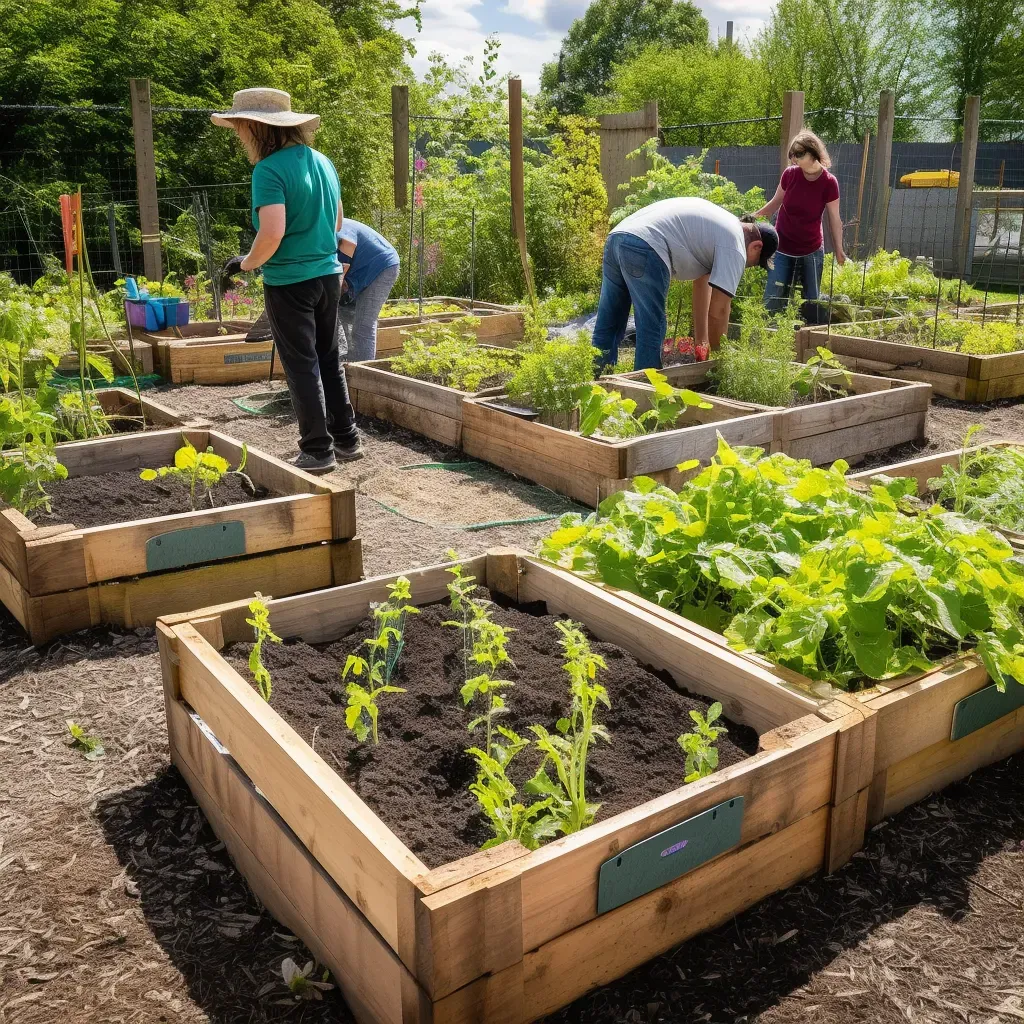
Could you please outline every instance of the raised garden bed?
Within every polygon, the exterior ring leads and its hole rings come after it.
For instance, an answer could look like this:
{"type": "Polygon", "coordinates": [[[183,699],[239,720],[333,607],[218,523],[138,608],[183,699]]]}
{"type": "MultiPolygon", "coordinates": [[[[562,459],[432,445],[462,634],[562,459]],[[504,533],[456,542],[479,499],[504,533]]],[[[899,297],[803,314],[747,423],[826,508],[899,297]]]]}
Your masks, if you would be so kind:
{"type": "MultiPolygon", "coordinates": [[[[96,340],[87,342],[87,351],[111,361],[115,374],[126,376],[134,347],[134,361],[133,366],[136,374],[140,376],[154,373],[154,358],[151,346],[137,339],[131,344],[125,339],[115,339],[113,343],[118,355],[112,354],[110,341],[96,340]]],[[[77,351],[73,350],[62,354],[56,369],[62,374],[78,376],[79,370],[79,360],[77,351]]]]}
{"type": "Polygon", "coordinates": [[[383,315],[378,322],[377,341],[377,358],[383,358],[399,354],[404,346],[404,331],[410,327],[426,321],[451,322],[469,315],[478,318],[480,322],[475,331],[478,340],[489,345],[506,346],[514,345],[523,339],[524,315],[521,308],[498,304],[443,296],[424,299],[424,305],[432,303],[459,306],[463,311],[420,316],[390,317],[383,315]]]}
{"type": "MultiPolygon", "coordinates": [[[[540,422],[530,410],[514,411],[514,404],[504,395],[465,400],[463,407],[463,451],[591,506],[623,487],[626,480],[645,474],[671,486],[683,478],[675,467],[694,458],[706,463],[717,450],[719,433],[731,444],[769,447],[774,437],[774,411],[751,412],[751,406],[716,398],[711,409],[688,408],[674,429],[619,441],[583,436],[564,419],[565,427],[540,422]]],[[[650,408],[651,389],[616,380],[614,389],[624,397],[636,400],[638,414],[650,408]]]]}
{"type": "Polygon", "coordinates": [[[249,449],[246,472],[256,488],[275,496],[256,500],[235,491],[246,502],[188,511],[188,489],[176,483],[139,481],[139,470],[171,464],[185,438],[202,451],[209,445],[234,467],[241,458],[242,444],[216,431],[165,429],[64,444],[57,453],[69,479],[48,484],[58,510],[48,521],[45,510],[34,511],[32,521],[13,508],[0,509],[0,599],[37,644],[69,631],[103,623],[133,627],[153,624],[158,615],[186,609],[205,600],[231,600],[261,589],[287,594],[357,580],[361,575],[360,542],[355,536],[354,492],[317,479],[255,449],[249,449]],[[148,492],[181,506],[177,513],[138,518],[148,492]],[[106,523],[82,528],[75,525],[76,508],[86,508],[92,522],[100,505],[110,515],[106,523]],[[82,478],[95,478],[95,484],[82,496],[82,478]],[[70,505],[60,497],[65,488],[70,505]]]}
{"type": "MultiPolygon", "coordinates": [[[[971,447],[896,463],[851,475],[848,479],[861,481],[868,485],[875,476],[884,475],[890,477],[911,477],[917,482],[919,496],[926,501],[933,501],[937,494],[930,486],[930,481],[941,477],[945,466],[959,468],[964,455],[971,455],[989,450],[1022,446],[1006,441],[994,441],[971,447]]],[[[1024,549],[1024,530],[1019,531],[988,523],[990,527],[1003,535],[1015,547],[1024,549]]]]}
{"type": "MultiPolygon", "coordinates": [[[[759,751],[688,785],[679,786],[530,852],[514,841],[430,868],[395,833],[429,841],[438,821],[398,821],[403,808],[389,807],[388,788],[382,784],[371,801],[393,817],[395,831],[347,783],[328,754],[336,724],[297,719],[302,736],[230,664],[253,638],[246,601],[164,619],[158,624],[171,755],[218,835],[261,900],[330,967],[358,1021],[380,1022],[528,1021],[549,1013],[700,931],[715,927],[767,895],[849,855],[834,798],[864,788],[863,716],[841,700],[828,706],[772,683],[771,672],[590,584],[516,552],[496,551],[463,563],[479,584],[506,598],[510,615],[568,615],[617,652],[601,648],[624,671],[649,665],[692,691],[722,702],[731,721],[760,733],[759,751]]],[[[327,645],[332,655],[359,645],[349,634],[387,594],[388,577],[323,592],[268,602],[270,625],[279,636],[302,643],[282,650],[306,658],[312,645],[327,645]]],[[[406,647],[402,658],[420,658],[408,671],[409,699],[461,708],[458,689],[437,678],[444,655],[406,647]]],[[[446,599],[451,576],[439,566],[408,572],[414,602],[420,607],[446,599]]],[[[563,677],[550,679],[552,715],[568,697],[563,677]]],[[[319,701],[327,689],[315,669],[306,684],[319,701]]],[[[539,689],[558,667],[557,662],[530,683],[539,689]]],[[[423,743],[413,732],[388,743],[423,743]]],[[[343,709],[330,704],[323,715],[343,718],[343,709]]],[[[355,784],[373,790],[372,777],[355,784]]]]}
{"type": "MultiPolygon", "coordinates": [[[[136,331],[136,339],[148,346],[152,354],[154,370],[171,383],[222,384],[246,383],[269,377],[272,347],[272,341],[246,343],[244,339],[253,322],[245,320],[195,321],[181,327],[155,332],[136,331]]],[[[276,378],[284,378],[279,358],[274,359],[274,374],[276,378]]]]}
{"type": "MultiPolygon", "coordinates": [[[[844,385],[847,395],[820,401],[802,400],[788,408],[775,408],[747,403],[731,403],[744,406],[751,412],[772,411],[774,418],[773,436],[767,451],[781,452],[822,465],[842,458],[851,464],[874,452],[925,438],[931,387],[922,383],[910,383],[889,378],[852,373],[848,384],[844,385]]],[[[722,400],[715,397],[711,376],[713,361],[668,367],[663,372],[672,386],[704,392],[716,406],[722,400]]],[[[624,382],[636,387],[650,390],[641,371],[609,378],[617,389],[624,382]]]]}
{"type": "MultiPolygon", "coordinates": [[[[827,347],[849,368],[859,373],[878,374],[931,384],[934,392],[945,397],[970,402],[984,402],[1024,396],[1024,350],[997,354],[976,355],[937,346],[909,344],[899,340],[903,319],[892,319],[853,325],[835,325],[829,330],[822,328],[806,328],[797,333],[798,358],[803,361],[821,346],[827,347]]],[[[978,326],[965,318],[962,323],[978,326]]]]}

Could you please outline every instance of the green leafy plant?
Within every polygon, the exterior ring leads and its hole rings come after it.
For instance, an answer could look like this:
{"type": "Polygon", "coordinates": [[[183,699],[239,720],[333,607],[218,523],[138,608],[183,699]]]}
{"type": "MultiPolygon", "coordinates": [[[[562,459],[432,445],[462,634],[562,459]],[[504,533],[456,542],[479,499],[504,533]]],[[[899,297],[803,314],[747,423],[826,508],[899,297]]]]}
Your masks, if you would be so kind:
{"type": "Polygon", "coordinates": [[[801,371],[795,361],[794,306],[773,318],[764,308],[763,303],[752,301],[744,304],[739,338],[723,340],[710,372],[716,394],[725,398],[767,406],[786,407],[792,403],[795,383],[801,371]]]}
{"type": "Polygon", "coordinates": [[[213,489],[228,475],[239,475],[245,480],[251,492],[255,490],[251,480],[244,472],[248,452],[247,445],[243,444],[239,464],[233,471],[228,461],[215,453],[211,445],[204,452],[200,452],[184,437],[184,445],[175,452],[174,465],[151,469],[142,469],[140,479],[150,482],[168,476],[188,487],[190,507],[193,511],[197,508],[196,491],[201,490],[199,504],[206,500],[213,506],[213,489]]]}
{"type": "Polygon", "coordinates": [[[590,517],[568,516],[540,547],[542,556],[605,583],[638,594],[723,634],[737,650],[750,650],[810,678],[853,690],[915,670],[926,670],[945,657],[964,650],[975,650],[998,687],[1024,676],[1024,568],[1004,538],[937,505],[907,515],[900,507],[908,491],[908,480],[877,482],[867,490],[849,486],[842,460],[825,470],[781,454],[766,457],[760,449],[734,449],[721,439],[715,460],[677,492],[644,477],[633,480],[633,489],[611,496],[590,517]]]}
{"type": "Polygon", "coordinates": [[[100,738],[88,735],[80,725],[71,720],[66,720],[66,724],[71,737],[71,747],[80,751],[87,760],[93,761],[98,760],[105,756],[105,751],[100,738]]]}
{"type": "Polygon", "coordinates": [[[404,646],[404,630],[408,614],[418,614],[418,609],[407,602],[411,600],[411,584],[407,577],[399,576],[395,582],[387,586],[389,593],[388,601],[370,606],[375,625],[374,637],[364,640],[362,644],[369,648],[370,654],[368,659],[350,653],[342,672],[343,680],[350,676],[364,678],[369,686],[364,687],[354,681],[348,683],[346,690],[348,697],[346,712],[346,725],[362,743],[372,731],[374,745],[378,743],[378,696],[383,693],[403,693],[405,688],[393,686],[391,682],[404,646]]]}
{"type": "Polygon", "coordinates": [[[581,332],[572,339],[559,338],[542,343],[539,347],[523,353],[520,364],[508,385],[508,394],[513,401],[531,406],[544,413],[571,414],[579,404],[581,388],[593,381],[595,361],[600,352],[591,345],[589,336],[581,332]]]}
{"type": "Polygon", "coordinates": [[[469,626],[474,604],[471,596],[477,588],[476,577],[465,573],[462,565],[457,562],[458,554],[454,549],[448,549],[447,554],[448,558],[456,563],[445,571],[455,578],[445,586],[449,594],[451,611],[462,616],[461,621],[446,622],[445,625],[454,625],[462,630],[463,640],[463,653],[464,677],[469,678],[469,654],[472,644],[469,626]]]}
{"type": "Polygon", "coordinates": [[[545,757],[536,774],[526,786],[528,792],[551,800],[550,813],[554,820],[554,832],[570,834],[590,825],[601,805],[588,802],[586,798],[586,772],[589,749],[596,738],[611,742],[606,728],[593,720],[598,704],[611,707],[605,687],[596,681],[598,670],[607,668],[602,656],[593,653],[580,624],[567,620],[557,622],[556,626],[562,634],[561,644],[566,657],[565,666],[570,682],[571,705],[569,715],[556,723],[556,730],[553,734],[540,724],[529,727],[536,737],[535,744],[545,757]],[[548,765],[554,769],[557,781],[552,780],[547,771],[548,765]]]}
{"type": "Polygon", "coordinates": [[[436,302],[424,302],[421,309],[419,302],[409,301],[394,301],[386,304],[381,312],[381,319],[418,316],[421,312],[425,315],[435,315],[449,313],[458,313],[464,311],[464,307],[452,303],[436,302]]]}
{"type": "Polygon", "coordinates": [[[686,755],[685,764],[686,775],[684,781],[690,783],[705,777],[717,770],[719,759],[719,754],[715,744],[721,735],[726,734],[728,730],[723,726],[716,726],[712,724],[720,718],[723,709],[721,703],[715,701],[707,711],[706,718],[699,710],[690,710],[689,714],[695,725],[695,731],[681,734],[678,738],[678,743],[686,755]]]}
{"type": "Polygon", "coordinates": [[[857,323],[832,325],[832,333],[845,336],[865,337],[914,346],[948,350],[980,355],[1009,353],[1024,350],[1024,326],[1011,322],[988,318],[984,324],[975,319],[959,318],[943,312],[937,315],[910,312],[896,317],[857,323]]]}
{"type": "Polygon", "coordinates": [[[815,355],[810,357],[797,370],[792,386],[798,395],[811,398],[813,402],[825,401],[845,396],[852,380],[851,376],[839,359],[825,347],[817,346],[815,355]]]}
{"type": "Polygon", "coordinates": [[[46,491],[46,485],[54,480],[67,479],[67,469],[58,460],[54,444],[50,441],[32,441],[25,443],[20,450],[0,453],[0,499],[26,515],[40,508],[51,511],[50,498],[46,491]]]}
{"type": "Polygon", "coordinates": [[[495,836],[483,844],[482,849],[487,849],[515,839],[528,849],[536,849],[542,840],[555,834],[557,821],[548,813],[554,801],[549,797],[524,805],[519,799],[515,784],[508,778],[507,771],[513,759],[530,745],[530,741],[501,725],[496,729],[504,742],[494,741],[487,752],[474,746],[467,751],[477,763],[477,776],[468,788],[475,797],[495,836]]]}
{"type": "Polygon", "coordinates": [[[269,620],[269,609],[261,594],[258,590],[248,605],[252,618],[247,618],[246,623],[254,629],[254,643],[248,659],[248,666],[260,694],[265,701],[269,702],[272,690],[270,671],[262,661],[263,645],[266,641],[281,643],[283,639],[274,633],[269,620]]]}
{"type": "Polygon", "coordinates": [[[507,651],[509,633],[514,631],[494,622],[488,606],[482,602],[474,602],[468,631],[472,634],[472,648],[468,659],[481,669],[477,674],[467,679],[460,691],[464,705],[469,706],[474,700],[483,699],[485,709],[469,723],[468,728],[471,732],[481,725],[485,726],[485,749],[491,751],[495,719],[506,713],[506,706],[502,691],[514,685],[512,681],[498,677],[505,665],[515,666],[507,651]]]}
{"type": "Polygon", "coordinates": [[[610,391],[596,382],[584,388],[580,406],[579,432],[584,436],[602,435],[613,438],[626,438],[640,436],[674,428],[688,408],[711,409],[713,405],[702,396],[688,389],[677,389],[670,385],[664,375],[652,368],[644,371],[653,389],[649,402],[651,408],[636,416],[637,402],[632,399],[625,399],[616,391],[610,391]]]}
{"type": "Polygon", "coordinates": [[[513,349],[486,347],[479,343],[471,326],[479,323],[479,318],[462,318],[448,323],[433,322],[402,331],[405,338],[402,354],[391,359],[390,368],[396,373],[464,391],[473,392],[502,384],[511,377],[519,361],[519,353],[513,349]]]}
{"type": "Polygon", "coordinates": [[[1024,533],[1024,447],[1013,446],[981,448],[971,451],[977,436],[984,428],[975,424],[966,432],[958,465],[943,465],[941,476],[929,480],[928,486],[935,494],[935,500],[943,506],[975,522],[985,523],[1018,533],[1024,533]]]}

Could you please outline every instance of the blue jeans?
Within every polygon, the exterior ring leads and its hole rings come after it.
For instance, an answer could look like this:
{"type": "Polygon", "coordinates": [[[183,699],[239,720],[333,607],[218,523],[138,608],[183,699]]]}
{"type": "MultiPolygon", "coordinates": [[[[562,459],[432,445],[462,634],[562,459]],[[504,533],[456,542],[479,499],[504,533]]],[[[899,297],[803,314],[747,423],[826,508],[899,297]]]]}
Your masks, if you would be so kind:
{"type": "Polygon", "coordinates": [[[772,313],[782,312],[795,286],[800,286],[802,300],[817,300],[820,295],[820,285],[823,269],[824,249],[820,248],[816,251],[803,257],[794,257],[778,252],[774,255],[773,268],[769,271],[764,298],[765,307],[772,313]]]}
{"type": "Polygon", "coordinates": [[[670,280],[669,269],[654,249],[644,240],[625,231],[609,234],[604,250],[602,287],[592,344],[601,351],[600,364],[614,366],[618,359],[618,348],[624,336],[631,305],[635,312],[636,342],[634,369],[661,368],[661,351],[667,328],[666,302],[670,280]]]}

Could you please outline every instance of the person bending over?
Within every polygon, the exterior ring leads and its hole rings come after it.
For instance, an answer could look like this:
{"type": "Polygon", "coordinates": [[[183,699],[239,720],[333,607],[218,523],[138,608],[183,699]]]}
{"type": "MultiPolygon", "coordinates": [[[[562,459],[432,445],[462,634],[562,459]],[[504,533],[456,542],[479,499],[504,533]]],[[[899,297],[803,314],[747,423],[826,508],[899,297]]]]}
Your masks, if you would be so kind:
{"type": "Polygon", "coordinates": [[[382,308],[399,276],[400,264],[398,253],[388,240],[372,228],[347,217],[337,235],[340,259],[345,269],[340,319],[347,343],[344,358],[350,362],[376,359],[377,325],[382,308]]]}

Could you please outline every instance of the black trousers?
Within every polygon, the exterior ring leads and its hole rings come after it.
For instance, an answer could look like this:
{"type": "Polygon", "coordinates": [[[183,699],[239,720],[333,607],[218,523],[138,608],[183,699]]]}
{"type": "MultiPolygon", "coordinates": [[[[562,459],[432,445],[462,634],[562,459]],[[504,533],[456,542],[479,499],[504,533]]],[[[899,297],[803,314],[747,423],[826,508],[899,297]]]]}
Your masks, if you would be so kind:
{"type": "Polygon", "coordinates": [[[328,275],[288,285],[264,285],[265,304],[273,335],[289,387],[300,431],[299,447],[304,453],[322,457],[332,451],[333,445],[346,446],[356,443],[357,432],[337,339],[338,309],[341,287],[339,275],[328,275]]]}

